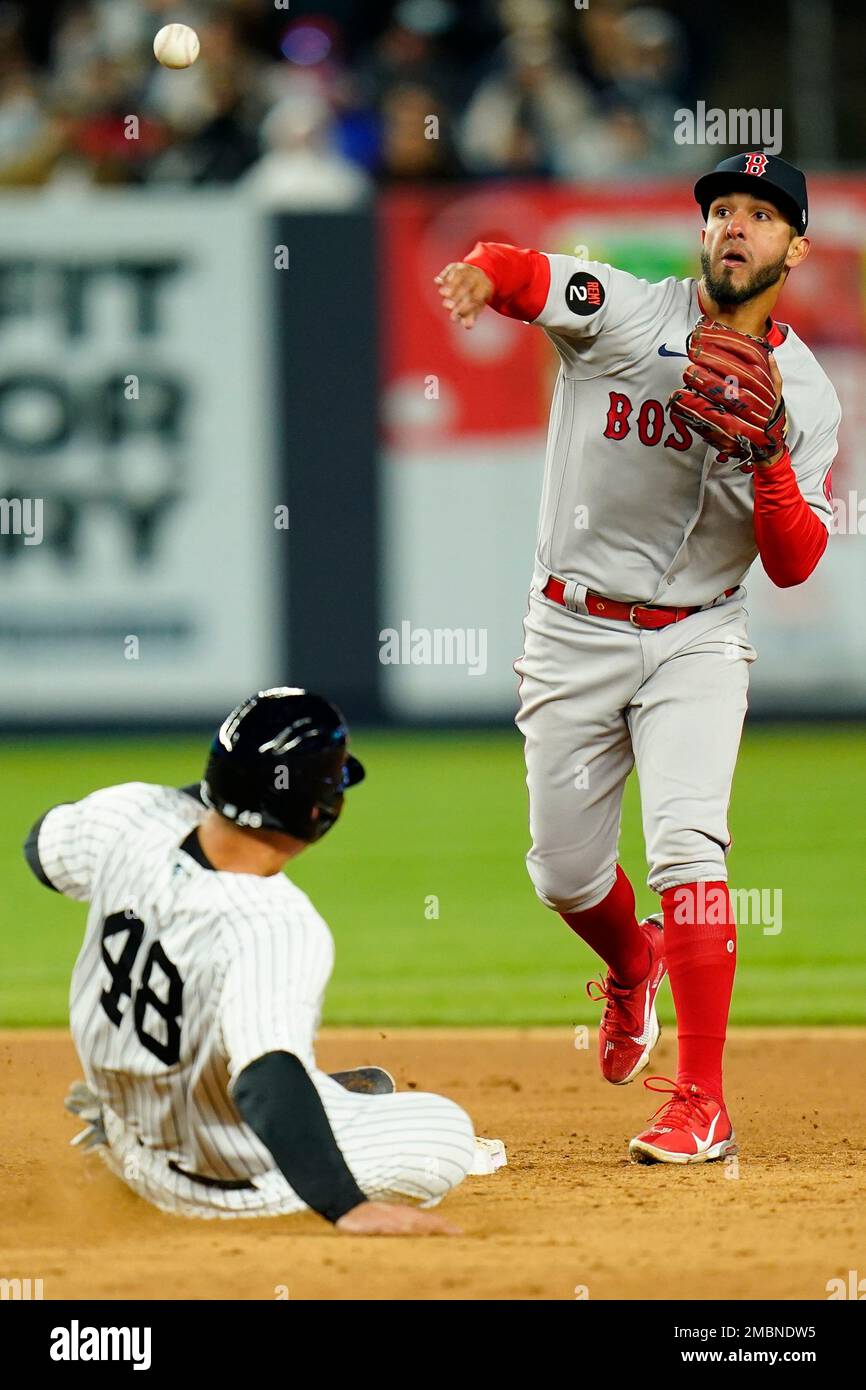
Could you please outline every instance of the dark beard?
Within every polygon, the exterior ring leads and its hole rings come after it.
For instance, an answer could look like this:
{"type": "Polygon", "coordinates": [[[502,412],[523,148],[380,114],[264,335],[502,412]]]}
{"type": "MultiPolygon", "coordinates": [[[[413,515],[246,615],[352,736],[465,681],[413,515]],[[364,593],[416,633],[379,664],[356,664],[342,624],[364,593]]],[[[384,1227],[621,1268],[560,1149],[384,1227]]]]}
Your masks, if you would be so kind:
{"type": "Polygon", "coordinates": [[[732,272],[725,267],[718,279],[712,272],[709,254],[704,246],[701,251],[701,266],[706,287],[713,300],[721,307],[730,307],[743,304],[777,283],[783,273],[787,252],[779,260],[756,271],[742,286],[735,288],[731,281],[732,272]]]}

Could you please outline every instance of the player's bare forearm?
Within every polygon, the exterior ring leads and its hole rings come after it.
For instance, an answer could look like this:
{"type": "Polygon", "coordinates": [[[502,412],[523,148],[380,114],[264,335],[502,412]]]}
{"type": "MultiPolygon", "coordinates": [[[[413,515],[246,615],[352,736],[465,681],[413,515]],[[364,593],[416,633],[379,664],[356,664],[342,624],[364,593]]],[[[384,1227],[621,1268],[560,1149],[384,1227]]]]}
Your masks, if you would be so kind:
{"type": "Polygon", "coordinates": [[[784,457],[785,451],[784,449],[780,449],[777,453],[767,460],[761,461],[756,461],[755,467],[758,468],[765,469],[772,466],[780,461],[784,457]]]}
{"type": "Polygon", "coordinates": [[[462,262],[448,264],[435,278],[444,307],[453,321],[461,323],[468,329],[472,327],[481,311],[490,300],[494,291],[494,285],[489,276],[477,266],[462,262]]]}

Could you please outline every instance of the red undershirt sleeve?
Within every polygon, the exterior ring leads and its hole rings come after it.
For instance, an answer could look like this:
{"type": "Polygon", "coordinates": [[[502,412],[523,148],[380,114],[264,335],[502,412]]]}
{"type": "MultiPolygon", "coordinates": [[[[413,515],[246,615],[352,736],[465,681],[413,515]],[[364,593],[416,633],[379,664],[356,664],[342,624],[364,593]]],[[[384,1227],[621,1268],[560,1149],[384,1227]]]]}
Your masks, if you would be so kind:
{"type": "Polygon", "coordinates": [[[754,471],[754,531],[763,566],[770,579],[779,587],[791,587],[804,582],[814,570],[826,547],[828,539],[828,530],[805,500],[799,489],[787,449],[775,464],[768,466],[756,465],[754,471]]]}
{"type": "Polygon", "coordinates": [[[538,318],[544,308],[550,288],[551,272],[548,257],[534,250],[499,243],[478,242],[464,259],[466,263],[476,265],[488,275],[494,284],[494,293],[489,305],[505,316],[530,322],[538,318]]]}

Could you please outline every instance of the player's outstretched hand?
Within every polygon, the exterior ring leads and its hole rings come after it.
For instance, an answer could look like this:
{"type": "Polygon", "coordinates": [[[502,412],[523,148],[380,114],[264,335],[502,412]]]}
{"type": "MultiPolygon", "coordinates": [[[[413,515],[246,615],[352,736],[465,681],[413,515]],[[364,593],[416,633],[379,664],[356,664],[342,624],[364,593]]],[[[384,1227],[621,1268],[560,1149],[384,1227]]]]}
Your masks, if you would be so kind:
{"type": "Polygon", "coordinates": [[[335,1223],[338,1230],[345,1234],[360,1235],[460,1235],[461,1231],[438,1215],[411,1206],[372,1201],[360,1204],[348,1212],[335,1223]]]}
{"type": "Polygon", "coordinates": [[[467,263],[449,263],[434,279],[445,307],[453,321],[462,323],[467,329],[472,327],[484,306],[489,302],[494,290],[493,282],[487,274],[478,267],[467,263]]]}

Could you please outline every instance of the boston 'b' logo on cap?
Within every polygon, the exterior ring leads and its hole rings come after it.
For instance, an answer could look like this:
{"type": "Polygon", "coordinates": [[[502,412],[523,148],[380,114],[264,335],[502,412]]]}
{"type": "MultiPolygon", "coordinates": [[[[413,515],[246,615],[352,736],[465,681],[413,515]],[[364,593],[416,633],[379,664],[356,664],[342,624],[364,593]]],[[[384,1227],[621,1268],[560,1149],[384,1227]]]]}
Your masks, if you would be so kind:
{"type": "Polygon", "coordinates": [[[749,175],[760,176],[764,174],[766,170],[768,162],[767,156],[759,151],[755,153],[750,153],[745,157],[746,161],[743,173],[749,175]]]}
{"type": "Polygon", "coordinates": [[[567,283],[565,297],[567,306],[572,312],[581,316],[588,316],[595,312],[603,305],[605,298],[604,288],[597,277],[589,273],[581,271],[574,274],[567,283]]]}

